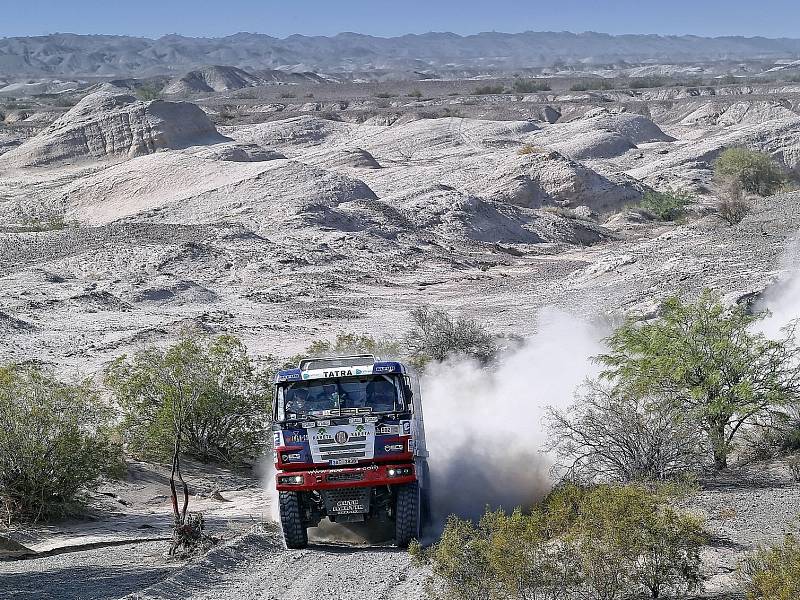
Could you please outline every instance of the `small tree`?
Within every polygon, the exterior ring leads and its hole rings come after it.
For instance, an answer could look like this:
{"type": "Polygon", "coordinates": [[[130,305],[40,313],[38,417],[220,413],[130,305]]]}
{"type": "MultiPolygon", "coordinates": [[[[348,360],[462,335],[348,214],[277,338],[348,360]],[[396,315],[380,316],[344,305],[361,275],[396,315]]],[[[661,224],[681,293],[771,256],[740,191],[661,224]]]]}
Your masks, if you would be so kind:
{"type": "Polygon", "coordinates": [[[31,519],[63,515],[81,491],[94,485],[103,474],[118,474],[123,465],[120,446],[112,441],[111,433],[112,412],[99,399],[96,391],[89,382],[67,383],[58,380],[50,373],[38,367],[11,366],[0,367],[0,496],[0,510],[6,519],[31,519]]]}
{"type": "Polygon", "coordinates": [[[786,176],[780,167],[775,163],[770,155],[745,148],[731,148],[724,151],[714,163],[714,172],[716,177],[721,180],[737,180],[745,191],[763,196],[773,195],[786,183],[786,176]]]}
{"type": "Polygon", "coordinates": [[[792,600],[800,597],[800,543],[794,535],[787,535],[783,543],[767,548],[760,548],[754,553],[745,558],[739,565],[738,576],[747,594],[748,600],[792,600]]]}
{"type": "Polygon", "coordinates": [[[203,539],[203,515],[188,515],[189,490],[181,472],[181,454],[186,451],[203,459],[214,458],[232,460],[254,455],[264,442],[269,421],[269,403],[251,366],[244,347],[239,340],[230,336],[202,339],[187,333],[178,343],[166,350],[149,348],[138,353],[131,359],[123,356],[110,366],[106,374],[106,383],[114,392],[124,412],[123,430],[129,443],[136,449],[164,454],[170,441],[172,464],[170,486],[174,518],[174,535],[170,553],[174,555],[181,546],[189,552],[203,539]],[[179,506],[177,486],[182,491],[182,501],[179,506]]]}
{"type": "Polygon", "coordinates": [[[576,402],[566,411],[549,410],[549,450],[554,451],[559,458],[568,478],[591,482],[607,482],[656,481],[674,478],[695,470],[704,462],[704,437],[696,423],[671,396],[652,395],[646,396],[635,396],[593,380],[587,383],[576,397],[576,402]]]}
{"type": "Polygon", "coordinates": [[[274,369],[274,360],[265,372],[256,371],[243,344],[235,337],[224,335],[213,338],[202,338],[186,332],[179,342],[165,351],[154,347],[145,349],[131,358],[123,356],[110,365],[106,372],[105,383],[114,393],[123,411],[122,431],[129,449],[141,456],[159,458],[170,456],[174,450],[175,435],[180,427],[183,452],[204,461],[240,462],[255,457],[260,453],[269,423],[271,405],[269,375],[274,369]]]}
{"type": "Polygon", "coordinates": [[[606,340],[611,351],[598,359],[606,367],[603,375],[621,391],[634,397],[659,396],[674,399],[678,406],[696,418],[708,437],[717,470],[726,468],[732,441],[743,425],[796,397],[800,389],[800,350],[796,343],[793,329],[786,330],[783,340],[772,340],[751,331],[751,326],[765,315],[751,315],[741,306],[726,308],[716,296],[706,290],[695,304],[685,303],[673,296],[664,303],[662,318],[652,323],[638,324],[629,320],[606,340]]]}
{"type": "Polygon", "coordinates": [[[449,356],[462,355],[471,357],[483,363],[492,362],[498,350],[494,337],[486,331],[481,324],[476,321],[462,318],[454,319],[445,311],[424,306],[411,310],[413,325],[406,338],[406,344],[413,361],[417,366],[422,367],[430,361],[441,361],[449,356]]]}

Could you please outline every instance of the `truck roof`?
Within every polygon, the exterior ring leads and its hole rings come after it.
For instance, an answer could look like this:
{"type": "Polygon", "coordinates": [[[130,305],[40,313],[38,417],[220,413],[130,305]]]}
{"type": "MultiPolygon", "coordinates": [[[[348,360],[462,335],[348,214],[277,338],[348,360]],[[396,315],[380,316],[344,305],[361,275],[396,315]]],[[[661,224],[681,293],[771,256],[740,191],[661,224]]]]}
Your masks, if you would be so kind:
{"type": "Polygon", "coordinates": [[[384,361],[378,360],[372,355],[358,355],[354,356],[309,358],[301,360],[298,368],[282,370],[277,372],[275,382],[297,381],[315,379],[334,379],[343,377],[394,373],[403,374],[407,373],[407,369],[402,363],[395,361],[384,361]]]}

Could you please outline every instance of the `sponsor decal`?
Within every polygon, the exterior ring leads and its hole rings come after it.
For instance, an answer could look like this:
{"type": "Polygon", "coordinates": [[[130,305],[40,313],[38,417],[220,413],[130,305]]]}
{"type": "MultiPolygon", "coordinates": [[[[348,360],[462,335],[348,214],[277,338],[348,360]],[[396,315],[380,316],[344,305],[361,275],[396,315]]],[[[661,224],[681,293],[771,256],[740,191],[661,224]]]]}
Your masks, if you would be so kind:
{"type": "Polygon", "coordinates": [[[353,417],[348,420],[349,424],[359,424],[363,422],[363,418],[359,417],[353,417]]]}
{"type": "Polygon", "coordinates": [[[296,462],[301,461],[301,454],[299,453],[292,453],[290,454],[284,454],[284,462],[296,462]]]}
{"type": "Polygon", "coordinates": [[[401,421],[400,423],[402,431],[402,435],[411,435],[411,421],[401,421]]]}
{"type": "Polygon", "coordinates": [[[308,435],[304,434],[295,433],[289,434],[285,436],[285,440],[287,445],[293,443],[299,443],[308,441],[308,435]]]}
{"type": "Polygon", "coordinates": [[[399,431],[399,425],[384,425],[376,428],[376,433],[383,435],[397,435],[399,431]]]}
{"type": "Polygon", "coordinates": [[[274,446],[272,447],[277,447],[282,445],[281,442],[281,432],[274,432],[273,437],[273,442],[274,446]]]}
{"type": "Polygon", "coordinates": [[[375,423],[378,421],[378,417],[370,416],[366,417],[364,417],[364,422],[367,423],[375,423]]]}
{"type": "Polygon", "coordinates": [[[358,424],[355,428],[355,434],[358,436],[362,436],[364,435],[366,431],[364,425],[358,424]]]}
{"type": "Polygon", "coordinates": [[[414,439],[409,439],[408,442],[408,448],[409,452],[414,452],[416,444],[414,439]]]}
{"type": "Polygon", "coordinates": [[[399,452],[403,451],[404,447],[402,444],[394,444],[390,445],[385,445],[384,448],[385,452],[399,452]]]}
{"type": "Polygon", "coordinates": [[[338,431],[335,435],[334,437],[335,441],[339,444],[344,444],[348,441],[349,437],[348,433],[345,431],[338,431]]]}
{"type": "Polygon", "coordinates": [[[335,466],[342,465],[357,464],[357,458],[342,458],[340,459],[333,459],[329,461],[329,465],[335,466]]]}

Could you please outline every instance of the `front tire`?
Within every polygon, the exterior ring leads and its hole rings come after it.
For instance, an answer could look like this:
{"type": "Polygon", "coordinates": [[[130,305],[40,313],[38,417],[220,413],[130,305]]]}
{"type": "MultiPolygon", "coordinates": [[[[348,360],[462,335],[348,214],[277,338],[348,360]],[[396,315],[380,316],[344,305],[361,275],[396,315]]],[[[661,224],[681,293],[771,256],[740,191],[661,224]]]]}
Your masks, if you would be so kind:
{"type": "Polygon", "coordinates": [[[395,525],[396,529],[395,538],[395,542],[397,546],[403,548],[407,547],[412,540],[418,537],[419,533],[420,499],[420,492],[418,482],[398,486],[396,497],[395,514],[395,525]]]}
{"type": "Polygon", "coordinates": [[[302,510],[299,492],[279,491],[279,504],[281,523],[285,542],[288,549],[300,549],[305,548],[308,544],[307,530],[303,522],[302,515],[302,510]]]}

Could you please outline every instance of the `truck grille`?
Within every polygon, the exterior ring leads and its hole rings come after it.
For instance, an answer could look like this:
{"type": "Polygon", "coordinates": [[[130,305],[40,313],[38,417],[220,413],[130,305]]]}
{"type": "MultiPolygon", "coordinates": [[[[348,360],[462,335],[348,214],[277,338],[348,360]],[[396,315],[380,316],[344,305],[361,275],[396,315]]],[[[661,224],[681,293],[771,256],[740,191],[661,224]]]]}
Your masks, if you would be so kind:
{"type": "Polygon", "coordinates": [[[353,473],[330,473],[327,478],[327,482],[349,482],[362,481],[364,477],[363,473],[357,472],[353,473]]]}
{"type": "Polygon", "coordinates": [[[309,429],[309,442],[314,463],[323,462],[335,465],[353,463],[359,460],[372,459],[374,455],[375,424],[359,424],[357,425],[335,425],[309,429]]]}

